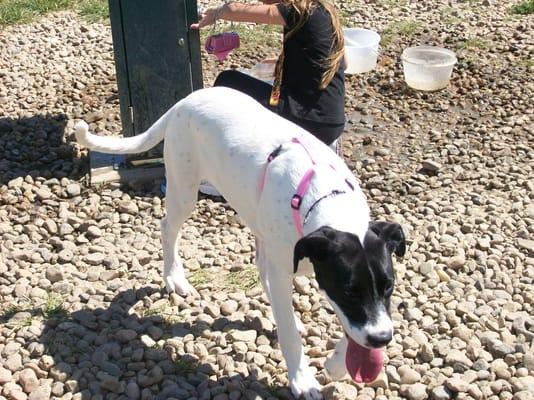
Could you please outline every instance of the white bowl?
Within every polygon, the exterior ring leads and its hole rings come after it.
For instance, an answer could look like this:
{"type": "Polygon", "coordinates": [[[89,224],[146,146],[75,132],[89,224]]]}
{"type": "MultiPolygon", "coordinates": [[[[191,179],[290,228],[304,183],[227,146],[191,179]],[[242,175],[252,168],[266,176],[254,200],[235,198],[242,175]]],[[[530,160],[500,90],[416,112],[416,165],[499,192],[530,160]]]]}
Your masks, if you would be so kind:
{"type": "Polygon", "coordinates": [[[454,65],[457,61],[455,54],[451,51],[440,47],[430,46],[416,46],[404,50],[401,57],[405,80],[408,86],[418,90],[431,91],[441,89],[447,86],[450,80],[454,65]]]}
{"type": "Polygon", "coordinates": [[[359,28],[343,28],[345,44],[345,59],[347,66],[345,70],[346,74],[364,73],[373,70],[376,66],[379,49],[380,35],[376,32],[371,30],[359,28]]]}
{"type": "Polygon", "coordinates": [[[253,66],[251,70],[253,75],[257,78],[263,80],[272,80],[274,77],[274,73],[276,64],[276,60],[265,60],[260,62],[253,66]]]}

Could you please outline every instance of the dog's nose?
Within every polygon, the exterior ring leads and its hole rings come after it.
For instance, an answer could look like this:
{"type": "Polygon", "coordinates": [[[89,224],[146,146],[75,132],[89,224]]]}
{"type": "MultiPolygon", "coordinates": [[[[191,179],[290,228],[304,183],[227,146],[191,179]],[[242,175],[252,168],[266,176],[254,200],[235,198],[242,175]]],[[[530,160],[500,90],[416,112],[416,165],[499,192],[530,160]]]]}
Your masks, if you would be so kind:
{"type": "Polygon", "coordinates": [[[379,332],[376,333],[370,334],[367,337],[367,341],[369,345],[375,348],[383,347],[384,346],[390,342],[392,338],[392,332],[389,330],[385,331],[379,332]]]}

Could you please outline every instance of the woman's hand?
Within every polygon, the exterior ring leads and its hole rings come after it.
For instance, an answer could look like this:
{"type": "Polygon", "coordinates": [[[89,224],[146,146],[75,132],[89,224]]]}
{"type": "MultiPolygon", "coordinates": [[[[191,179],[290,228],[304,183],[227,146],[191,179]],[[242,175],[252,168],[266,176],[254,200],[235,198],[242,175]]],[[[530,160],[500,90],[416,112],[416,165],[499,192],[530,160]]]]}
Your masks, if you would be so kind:
{"type": "Polygon", "coordinates": [[[211,25],[215,23],[217,19],[221,17],[220,13],[221,15],[222,8],[224,7],[224,3],[222,6],[207,9],[199,22],[190,26],[191,29],[198,29],[208,25],[211,25]]]}

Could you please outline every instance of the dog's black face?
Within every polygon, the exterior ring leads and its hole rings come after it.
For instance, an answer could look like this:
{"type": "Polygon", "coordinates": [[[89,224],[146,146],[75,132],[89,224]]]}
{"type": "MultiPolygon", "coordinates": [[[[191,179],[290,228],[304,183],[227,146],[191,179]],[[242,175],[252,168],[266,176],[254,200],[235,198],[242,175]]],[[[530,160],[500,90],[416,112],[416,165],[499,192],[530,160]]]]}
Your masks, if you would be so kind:
{"type": "Polygon", "coordinates": [[[294,257],[294,267],[296,272],[300,260],[305,257],[309,258],[313,265],[317,282],[328,298],[348,335],[361,345],[370,348],[377,348],[385,345],[392,339],[392,323],[389,314],[389,305],[395,279],[392,260],[392,253],[402,257],[405,252],[405,239],[401,226],[395,223],[377,222],[371,223],[362,245],[356,235],[327,227],[323,227],[300,239],[295,246],[294,257]]]}

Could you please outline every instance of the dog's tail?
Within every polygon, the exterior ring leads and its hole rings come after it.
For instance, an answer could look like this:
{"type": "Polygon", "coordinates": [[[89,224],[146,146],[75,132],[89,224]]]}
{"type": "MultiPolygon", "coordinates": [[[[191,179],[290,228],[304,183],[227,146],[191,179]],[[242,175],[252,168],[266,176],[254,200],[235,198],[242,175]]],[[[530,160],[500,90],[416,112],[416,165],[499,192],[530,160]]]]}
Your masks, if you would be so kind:
{"type": "Polygon", "coordinates": [[[80,121],[74,125],[75,135],[79,144],[92,150],[104,153],[121,154],[125,154],[140,153],[149,150],[163,140],[165,136],[169,119],[175,110],[175,106],[168,111],[146,131],[141,134],[135,136],[123,138],[96,135],[89,132],[89,128],[86,122],[80,121]]]}

